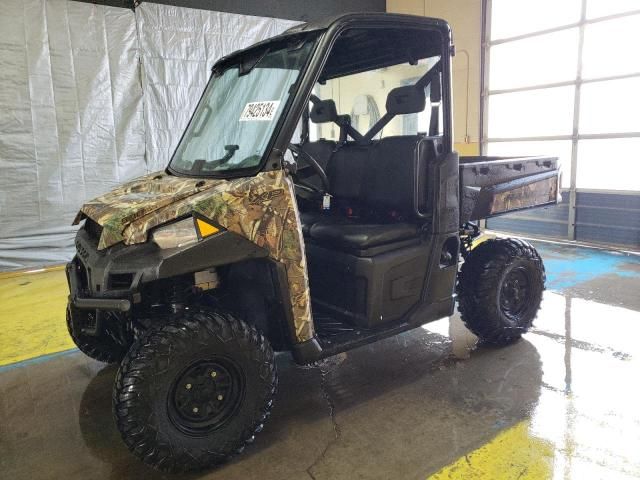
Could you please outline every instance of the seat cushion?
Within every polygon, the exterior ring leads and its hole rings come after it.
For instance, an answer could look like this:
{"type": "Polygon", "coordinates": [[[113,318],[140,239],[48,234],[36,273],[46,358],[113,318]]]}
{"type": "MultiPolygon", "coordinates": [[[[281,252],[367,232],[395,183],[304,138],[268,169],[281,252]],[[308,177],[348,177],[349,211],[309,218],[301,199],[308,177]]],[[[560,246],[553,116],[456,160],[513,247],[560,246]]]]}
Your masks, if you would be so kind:
{"type": "Polygon", "coordinates": [[[361,224],[353,222],[321,220],[313,224],[310,230],[310,237],[318,243],[350,249],[364,250],[368,248],[403,240],[415,238],[418,233],[418,229],[416,225],[405,223],[373,224],[361,224]]]}

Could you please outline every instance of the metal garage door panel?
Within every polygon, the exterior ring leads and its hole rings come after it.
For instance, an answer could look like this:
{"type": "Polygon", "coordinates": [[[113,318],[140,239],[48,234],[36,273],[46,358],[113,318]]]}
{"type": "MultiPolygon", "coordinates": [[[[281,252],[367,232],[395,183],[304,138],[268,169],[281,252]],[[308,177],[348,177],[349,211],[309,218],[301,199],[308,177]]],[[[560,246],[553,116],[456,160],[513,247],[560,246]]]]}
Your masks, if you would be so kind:
{"type": "Polygon", "coordinates": [[[577,192],[576,203],[576,240],[580,241],[613,244],[631,247],[635,249],[640,248],[640,195],[636,194],[593,192],[577,192]]]}

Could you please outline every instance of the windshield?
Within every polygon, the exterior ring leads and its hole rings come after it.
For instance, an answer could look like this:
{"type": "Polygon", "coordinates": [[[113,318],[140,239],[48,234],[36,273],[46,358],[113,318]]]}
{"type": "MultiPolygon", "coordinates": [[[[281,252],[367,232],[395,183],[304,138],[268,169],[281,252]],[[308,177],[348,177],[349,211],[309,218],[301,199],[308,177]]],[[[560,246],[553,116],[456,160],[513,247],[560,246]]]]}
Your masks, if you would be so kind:
{"type": "Polygon", "coordinates": [[[230,175],[236,170],[254,168],[259,165],[298,76],[308,57],[312,46],[312,40],[293,46],[252,52],[241,60],[212,75],[193,117],[170,162],[170,169],[189,175],[230,175]]]}

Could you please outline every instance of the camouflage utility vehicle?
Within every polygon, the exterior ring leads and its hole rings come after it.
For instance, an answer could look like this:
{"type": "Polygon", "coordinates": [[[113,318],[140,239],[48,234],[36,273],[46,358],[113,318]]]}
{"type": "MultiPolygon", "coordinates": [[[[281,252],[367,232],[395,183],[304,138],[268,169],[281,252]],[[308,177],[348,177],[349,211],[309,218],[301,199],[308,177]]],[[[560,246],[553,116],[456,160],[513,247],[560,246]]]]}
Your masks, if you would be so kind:
{"type": "Polygon", "coordinates": [[[297,363],[307,364],[453,314],[456,298],[465,324],[485,342],[507,345],[529,329],[540,304],[545,278],[543,263],[532,245],[516,239],[489,240],[472,249],[478,219],[558,201],[559,171],[556,158],[460,158],[453,148],[451,61],[454,51],[449,24],[437,19],[387,14],[350,14],[322,22],[299,25],[275,37],[223,58],[213,66],[211,78],[166,170],[141,177],[83,205],[77,217],[77,255],[67,267],[70,293],[67,318],[70,334],[81,351],[98,360],[120,363],[113,394],[115,421],[128,448],[145,462],[164,471],[185,471],[217,464],[243,449],[263,427],[272,407],[277,381],[273,352],[290,352],[297,363]]]}

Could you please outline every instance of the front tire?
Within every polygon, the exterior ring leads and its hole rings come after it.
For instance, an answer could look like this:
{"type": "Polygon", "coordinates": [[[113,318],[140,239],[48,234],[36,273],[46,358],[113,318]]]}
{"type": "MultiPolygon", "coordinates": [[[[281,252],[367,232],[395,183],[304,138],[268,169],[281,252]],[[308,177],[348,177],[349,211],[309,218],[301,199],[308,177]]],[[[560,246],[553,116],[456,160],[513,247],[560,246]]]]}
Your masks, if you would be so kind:
{"type": "Polygon", "coordinates": [[[223,462],[252,442],[255,434],[260,431],[271,410],[277,382],[273,352],[267,340],[253,327],[227,313],[198,309],[179,313],[170,323],[149,331],[136,341],[122,362],[114,385],[113,403],[117,426],[128,448],[147,464],[164,471],[179,472],[203,469],[223,462]]]}
{"type": "Polygon", "coordinates": [[[118,363],[124,358],[133,340],[133,334],[127,326],[111,312],[105,312],[106,319],[104,327],[99,335],[89,335],[82,330],[96,323],[96,310],[81,310],[68,303],[66,313],[66,320],[68,333],[80,351],[94,359],[109,364],[118,363]]]}
{"type": "Polygon", "coordinates": [[[507,238],[487,240],[473,249],[461,268],[458,284],[458,307],[463,323],[485,343],[501,346],[516,342],[531,326],[540,306],[546,278],[543,262],[535,248],[523,240],[507,238]]]}

